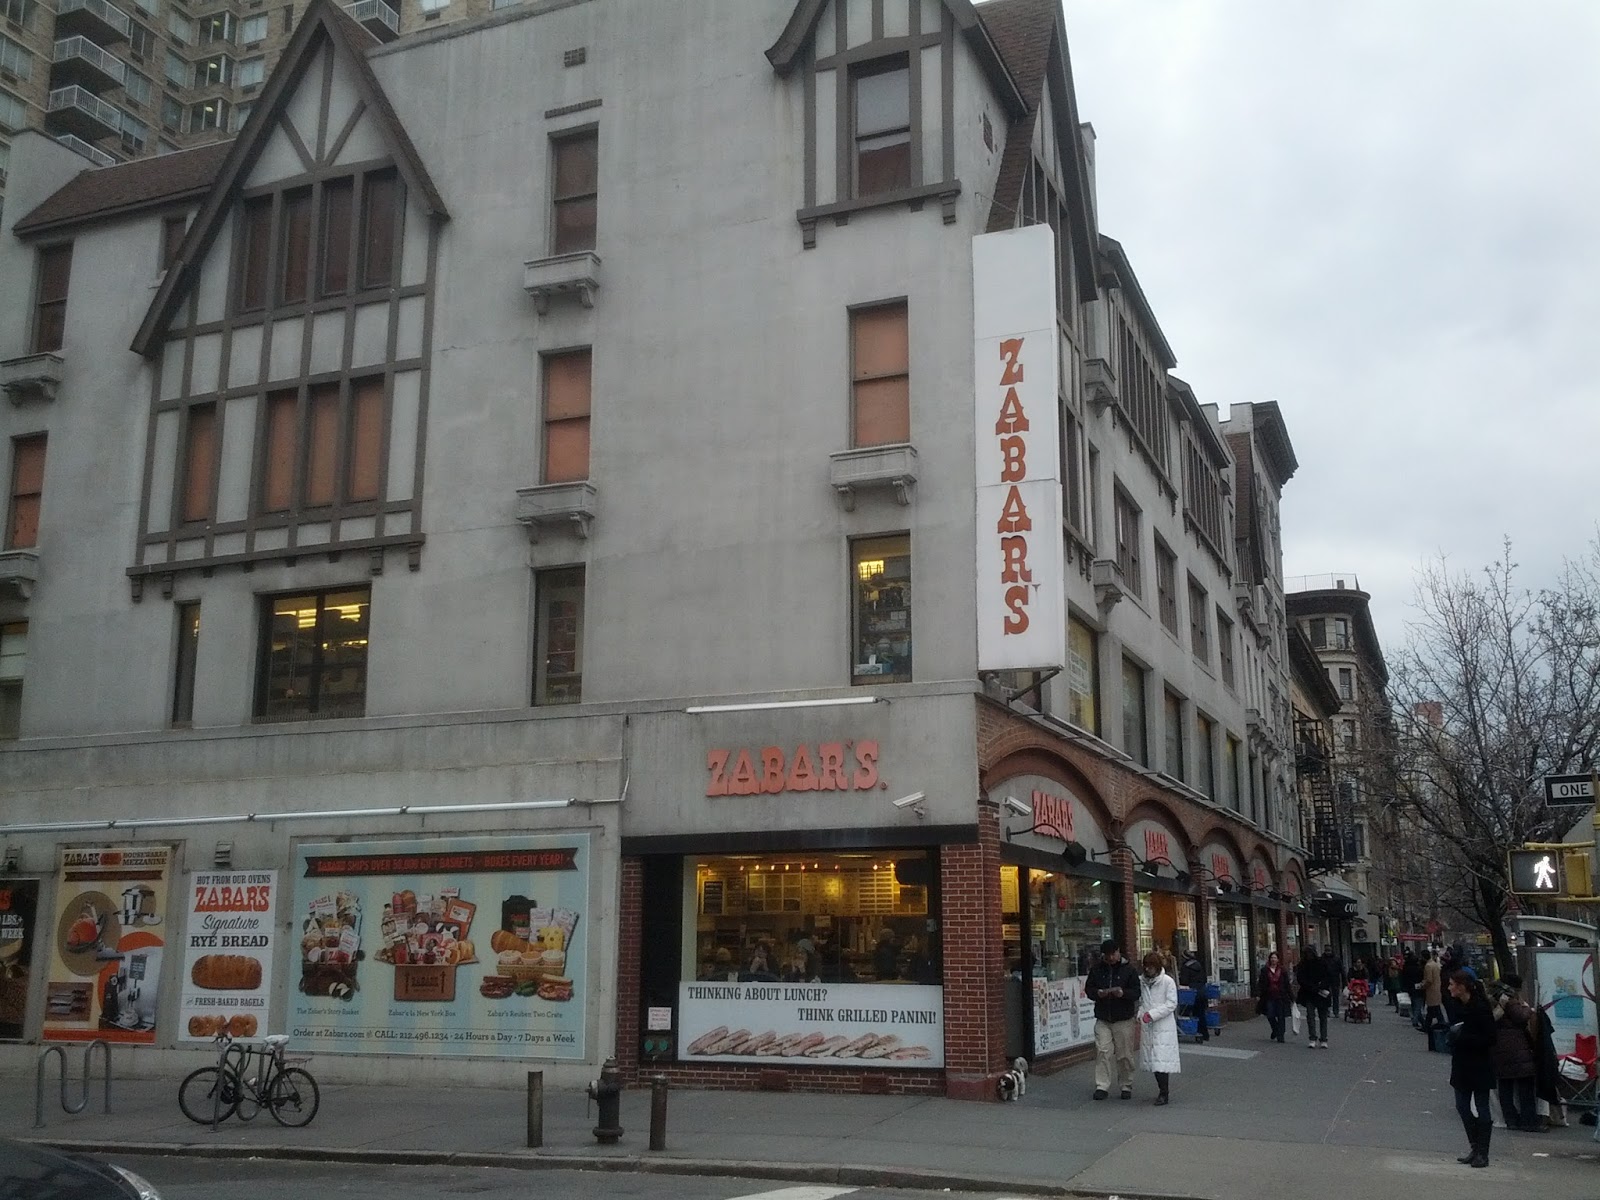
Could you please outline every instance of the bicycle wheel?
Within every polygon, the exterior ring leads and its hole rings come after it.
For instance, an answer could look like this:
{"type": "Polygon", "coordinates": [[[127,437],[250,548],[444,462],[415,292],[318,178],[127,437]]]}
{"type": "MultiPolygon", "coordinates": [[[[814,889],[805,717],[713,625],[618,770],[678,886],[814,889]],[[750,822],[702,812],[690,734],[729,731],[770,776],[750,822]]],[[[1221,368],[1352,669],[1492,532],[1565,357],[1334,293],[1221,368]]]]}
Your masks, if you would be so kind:
{"type": "Polygon", "coordinates": [[[195,1070],[181,1082],[178,1096],[180,1108],[186,1117],[197,1123],[209,1125],[213,1119],[224,1120],[233,1115],[239,1103],[240,1089],[238,1079],[231,1074],[221,1075],[215,1066],[195,1070]],[[219,1086],[221,1090],[220,1102],[218,1096],[219,1086]]]}
{"type": "Polygon", "coordinates": [[[309,1123],[316,1115],[320,1101],[319,1089],[313,1077],[301,1068],[287,1068],[278,1074],[272,1083],[268,1097],[268,1105],[274,1118],[283,1126],[300,1127],[309,1123]]]}

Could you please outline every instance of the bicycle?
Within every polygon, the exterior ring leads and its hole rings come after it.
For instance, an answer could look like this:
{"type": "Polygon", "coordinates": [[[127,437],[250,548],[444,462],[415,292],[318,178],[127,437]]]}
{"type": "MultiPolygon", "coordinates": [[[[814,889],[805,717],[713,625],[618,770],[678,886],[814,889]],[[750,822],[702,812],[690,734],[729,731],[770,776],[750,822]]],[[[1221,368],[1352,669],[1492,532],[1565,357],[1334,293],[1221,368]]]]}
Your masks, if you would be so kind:
{"type": "Polygon", "coordinates": [[[288,1035],[268,1035],[258,1047],[232,1045],[233,1039],[224,1031],[215,1040],[223,1047],[217,1066],[197,1069],[180,1083],[178,1102],[185,1116],[196,1123],[209,1124],[237,1114],[242,1122],[250,1120],[265,1107],[281,1125],[302,1128],[315,1117],[321,1100],[317,1083],[309,1072],[285,1057],[288,1035]],[[258,1060],[252,1073],[251,1058],[258,1060]]]}

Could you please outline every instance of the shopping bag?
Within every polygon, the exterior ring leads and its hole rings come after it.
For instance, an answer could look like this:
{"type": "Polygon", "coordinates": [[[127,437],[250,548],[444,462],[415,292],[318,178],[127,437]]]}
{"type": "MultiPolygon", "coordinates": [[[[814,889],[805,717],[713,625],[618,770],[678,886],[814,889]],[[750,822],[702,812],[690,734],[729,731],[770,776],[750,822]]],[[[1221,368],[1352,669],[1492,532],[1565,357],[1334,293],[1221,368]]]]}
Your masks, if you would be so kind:
{"type": "Polygon", "coordinates": [[[1291,1010],[1291,1027],[1292,1033],[1298,1036],[1302,1031],[1302,1026],[1304,1018],[1304,1011],[1303,1006],[1298,1003],[1293,1003],[1291,1010]]]}

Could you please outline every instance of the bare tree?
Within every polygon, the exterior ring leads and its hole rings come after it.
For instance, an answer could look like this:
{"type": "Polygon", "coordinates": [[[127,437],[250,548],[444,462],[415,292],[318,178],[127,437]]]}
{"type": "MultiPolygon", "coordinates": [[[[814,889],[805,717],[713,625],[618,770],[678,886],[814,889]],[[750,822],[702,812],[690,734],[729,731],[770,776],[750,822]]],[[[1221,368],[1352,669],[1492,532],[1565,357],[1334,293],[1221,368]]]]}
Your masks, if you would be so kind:
{"type": "Polygon", "coordinates": [[[1441,556],[1420,568],[1416,586],[1417,619],[1408,625],[1408,642],[1391,660],[1391,698],[1398,721],[1391,759],[1365,764],[1370,794],[1392,799],[1402,820],[1413,822],[1434,856],[1446,903],[1478,923],[1489,934],[1502,970],[1514,969],[1504,924],[1508,909],[1507,850],[1528,841],[1550,840],[1571,823],[1572,816],[1553,814],[1543,802],[1542,776],[1590,770],[1600,738],[1600,540],[1598,536],[1581,559],[1569,560],[1551,588],[1534,591],[1519,586],[1509,539],[1500,558],[1476,576],[1452,571],[1441,556]]]}

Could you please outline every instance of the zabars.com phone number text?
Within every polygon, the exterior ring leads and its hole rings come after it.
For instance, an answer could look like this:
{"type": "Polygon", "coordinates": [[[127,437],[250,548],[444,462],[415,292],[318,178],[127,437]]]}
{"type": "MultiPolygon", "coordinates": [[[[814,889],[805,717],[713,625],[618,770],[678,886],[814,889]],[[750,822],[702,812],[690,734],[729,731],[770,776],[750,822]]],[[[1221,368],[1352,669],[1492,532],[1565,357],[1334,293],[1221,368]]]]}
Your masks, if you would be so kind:
{"type": "Polygon", "coordinates": [[[377,1040],[421,1043],[474,1042],[489,1043],[567,1045],[576,1043],[576,1034],[520,1031],[507,1032],[447,1031],[347,1030],[298,1028],[291,1031],[295,1038],[351,1040],[377,1040]]]}

